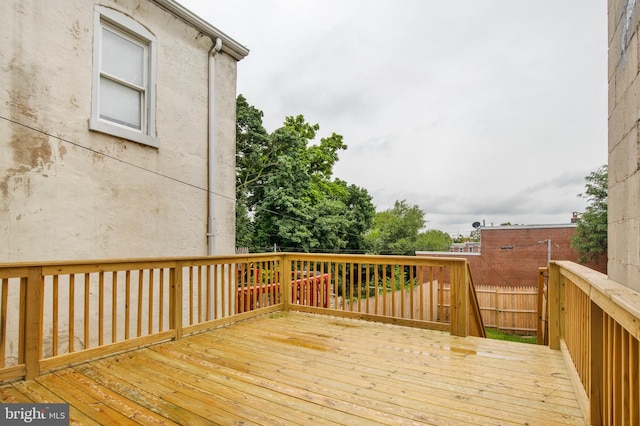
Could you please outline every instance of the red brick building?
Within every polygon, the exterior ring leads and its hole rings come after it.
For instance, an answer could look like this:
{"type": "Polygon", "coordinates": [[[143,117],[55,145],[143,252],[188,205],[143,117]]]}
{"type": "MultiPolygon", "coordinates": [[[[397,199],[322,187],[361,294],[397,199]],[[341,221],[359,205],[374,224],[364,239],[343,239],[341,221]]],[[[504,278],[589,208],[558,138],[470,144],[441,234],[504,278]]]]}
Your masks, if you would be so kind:
{"type": "MultiPolygon", "coordinates": [[[[576,223],[551,225],[523,225],[482,227],[480,231],[481,239],[479,246],[473,245],[457,245],[449,252],[416,252],[417,256],[431,256],[444,257],[461,256],[468,259],[475,285],[520,286],[537,286],[538,268],[547,266],[549,258],[555,260],[569,260],[577,262],[579,254],[569,246],[571,237],[575,231],[576,223]]],[[[600,261],[589,264],[590,268],[606,273],[606,255],[600,261]]]]}

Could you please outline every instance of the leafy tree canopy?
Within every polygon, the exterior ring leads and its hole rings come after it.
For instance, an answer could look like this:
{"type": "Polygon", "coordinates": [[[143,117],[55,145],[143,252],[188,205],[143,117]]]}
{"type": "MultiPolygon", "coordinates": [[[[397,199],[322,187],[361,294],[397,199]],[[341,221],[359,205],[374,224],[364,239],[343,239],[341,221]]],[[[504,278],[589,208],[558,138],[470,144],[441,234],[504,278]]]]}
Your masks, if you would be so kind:
{"type": "Polygon", "coordinates": [[[608,241],[607,230],[608,224],[607,220],[608,200],[608,169],[607,165],[603,165],[597,170],[586,176],[585,193],[578,195],[588,200],[589,204],[580,216],[576,230],[571,241],[571,245],[580,255],[579,262],[587,262],[592,260],[598,256],[607,252],[607,245],[608,241]]]}
{"type": "Polygon", "coordinates": [[[409,205],[405,200],[395,202],[393,208],[376,213],[372,230],[365,236],[370,253],[379,254],[414,255],[416,251],[443,251],[448,250],[452,241],[450,236],[442,231],[432,230],[421,232],[425,225],[425,213],[416,205],[409,205]]]}
{"type": "Polygon", "coordinates": [[[269,134],[264,128],[262,122],[263,112],[248,104],[243,95],[237,97],[236,223],[236,240],[238,245],[247,246],[253,251],[262,251],[274,245],[290,250],[317,251],[364,250],[364,233],[370,228],[375,212],[371,197],[366,190],[332,177],[333,169],[339,158],[339,151],[348,149],[341,136],[335,133],[314,145],[319,125],[307,123],[302,115],[285,118],[283,126],[269,134]]]}

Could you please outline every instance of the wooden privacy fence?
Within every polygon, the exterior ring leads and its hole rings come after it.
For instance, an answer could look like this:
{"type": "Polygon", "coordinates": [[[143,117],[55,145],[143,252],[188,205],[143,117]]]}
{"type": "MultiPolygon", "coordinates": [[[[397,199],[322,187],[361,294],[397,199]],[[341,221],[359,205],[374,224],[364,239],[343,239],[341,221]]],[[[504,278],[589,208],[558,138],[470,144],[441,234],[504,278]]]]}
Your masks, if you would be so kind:
{"type": "Polygon", "coordinates": [[[110,260],[11,264],[0,264],[0,381],[23,377],[32,378],[45,371],[165,340],[178,339],[185,335],[259,315],[282,310],[297,310],[444,330],[459,336],[474,335],[485,336],[467,261],[463,259],[423,258],[396,256],[349,256],[276,253],[209,257],[110,260]],[[424,303],[424,294],[433,290],[444,270],[450,278],[451,298],[449,317],[446,321],[437,314],[433,303],[424,303]]]}
{"type": "MultiPolygon", "coordinates": [[[[535,336],[537,332],[538,313],[537,304],[538,290],[534,287],[507,287],[484,285],[475,286],[479,307],[485,327],[495,328],[506,333],[535,336]]],[[[448,284],[442,287],[443,315],[444,320],[448,319],[450,290],[448,284]]]]}
{"type": "Polygon", "coordinates": [[[548,289],[549,323],[549,344],[552,349],[561,349],[568,365],[573,366],[572,380],[587,422],[593,425],[625,424],[640,425],[640,293],[611,280],[605,275],[578,264],[566,261],[552,261],[549,266],[548,289]]]}
{"type": "Polygon", "coordinates": [[[538,315],[537,306],[537,289],[534,287],[511,287],[489,286],[477,286],[476,291],[480,308],[485,326],[494,328],[509,333],[524,335],[536,335],[538,315]]]}

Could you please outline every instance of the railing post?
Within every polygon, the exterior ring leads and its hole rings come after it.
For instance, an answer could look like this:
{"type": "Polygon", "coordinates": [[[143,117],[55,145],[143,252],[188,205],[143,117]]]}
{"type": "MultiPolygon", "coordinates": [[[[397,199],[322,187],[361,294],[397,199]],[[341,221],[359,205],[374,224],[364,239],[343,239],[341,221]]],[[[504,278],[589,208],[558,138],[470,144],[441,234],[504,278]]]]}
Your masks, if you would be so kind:
{"type": "Polygon", "coordinates": [[[549,263],[548,291],[549,323],[549,348],[559,350],[562,329],[561,328],[562,316],[564,312],[564,301],[561,283],[560,267],[554,263],[549,263]]]}
{"type": "Polygon", "coordinates": [[[26,373],[24,378],[27,380],[33,379],[39,375],[41,348],[42,298],[42,267],[30,267],[28,271],[28,276],[22,280],[22,285],[26,287],[24,303],[25,323],[24,328],[24,360],[26,373]]]}
{"type": "Polygon", "coordinates": [[[466,337],[469,333],[469,292],[466,262],[458,262],[451,267],[451,335],[466,337]]]}
{"type": "Polygon", "coordinates": [[[545,275],[548,269],[547,268],[542,267],[538,269],[538,282],[537,305],[538,320],[537,323],[537,345],[545,345],[545,319],[544,310],[547,308],[544,305],[544,289],[545,275]]]}
{"type": "Polygon", "coordinates": [[[291,259],[286,255],[282,255],[281,260],[282,277],[281,278],[281,295],[283,306],[283,311],[290,311],[291,296],[292,290],[292,278],[291,259]]]}
{"type": "Polygon", "coordinates": [[[183,262],[176,262],[175,267],[170,270],[170,286],[171,290],[170,295],[170,328],[175,329],[175,335],[174,340],[179,340],[182,336],[183,321],[182,316],[182,278],[183,262]]]}

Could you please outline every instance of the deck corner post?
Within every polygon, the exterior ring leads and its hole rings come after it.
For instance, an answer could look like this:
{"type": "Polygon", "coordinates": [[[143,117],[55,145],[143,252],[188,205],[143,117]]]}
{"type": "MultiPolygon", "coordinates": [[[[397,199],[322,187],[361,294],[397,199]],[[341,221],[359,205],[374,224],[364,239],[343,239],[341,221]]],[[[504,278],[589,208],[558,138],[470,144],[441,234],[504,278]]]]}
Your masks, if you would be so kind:
{"type": "Polygon", "coordinates": [[[174,340],[180,340],[182,336],[183,325],[182,310],[182,278],[183,262],[178,261],[170,272],[170,286],[171,290],[170,295],[170,328],[174,329],[175,333],[174,340]]]}
{"type": "Polygon", "coordinates": [[[469,335],[469,289],[468,285],[469,281],[466,261],[455,264],[451,269],[451,335],[465,337],[469,335]]]}
{"type": "Polygon", "coordinates": [[[40,370],[41,345],[42,339],[41,333],[42,325],[42,295],[43,279],[41,266],[33,266],[29,268],[27,277],[24,278],[22,284],[25,289],[23,302],[24,316],[24,347],[25,379],[29,380],[39,376],[40,370]]]}
{"type": "Polygon", "coordinates": [[[563,315],[562,308],[563,301],[561,295],[560,268],[554,261],[549,264],[548,290],[549,328],[549,347],[556,350],[560,350],[561,328],[561,316],[563,315]]]}

